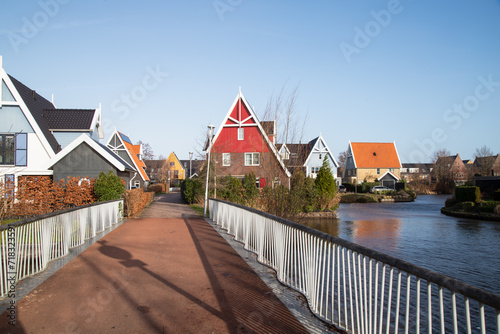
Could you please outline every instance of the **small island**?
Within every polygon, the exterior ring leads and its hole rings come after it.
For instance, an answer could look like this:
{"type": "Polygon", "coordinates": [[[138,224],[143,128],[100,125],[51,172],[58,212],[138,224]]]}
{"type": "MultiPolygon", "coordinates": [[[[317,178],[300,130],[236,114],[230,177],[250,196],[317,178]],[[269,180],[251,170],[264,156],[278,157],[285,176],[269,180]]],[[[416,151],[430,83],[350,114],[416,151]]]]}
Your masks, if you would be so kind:
{"type": "Polygon", "coordinates": [[[451,216],[470,219],[500,221],[500,189],[492,194],[481,194],[479,187],[475,186],[461,186],[456,188],[451,198],[445,201],[445,207],[441,208],[441,213],[451,216]]]}

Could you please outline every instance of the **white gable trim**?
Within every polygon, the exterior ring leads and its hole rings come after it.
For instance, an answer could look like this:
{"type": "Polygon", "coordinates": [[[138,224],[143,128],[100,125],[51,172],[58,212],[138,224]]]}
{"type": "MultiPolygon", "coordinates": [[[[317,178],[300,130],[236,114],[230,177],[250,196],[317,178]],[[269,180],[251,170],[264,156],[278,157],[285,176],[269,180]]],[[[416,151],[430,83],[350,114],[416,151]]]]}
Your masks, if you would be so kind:
{"type": "MultiPolygon", "coordinates": [[[[124,143],[122,138],[120,135],[119,131],[115,130],[114,131],[111,135],[106,145],[110,150],[114,151],[114,147],[113,149],[110,145],[110,143],[114,135],[116,134],[118,139],[119,139],[124,151],[126,152],[132,163],[132,165],[140,175],[140,177],[145,183],[146,181],[141,172],[139,172],[139,166],[136,165],[134,158],[132,154],[124,143]]],[[[142,155],[142,146],[141,144],[140,154],[142,155]]]]}
{"type": "Polygon", "coordinates": [[[387,175],[389,174],[391,176],[397,181],[398,181],[401,179],[398,177],[393,173],[389,171],[387,171],[387,172],[382,175],[382,176],[378,178],[379,180],[383,178],[387,175]]]}
{"type": "MultiPolygon", "coordinates": [[[[0,66],[0,79],[4,81],[7,87],[10,91],[16,102],[3,103],[3,105],[16,106],[20,107],[21,110],[31,126],[34,132],[40,141],[49,158],[52,158],[56,155],[51,146],[38,125],[27,106],[7,74],[4,69],[0,66]]],[[[1,101],[1,94],[0,99],[1,101]]]]}
{"type": "Polygon", "coordinates": [[[101,147],[98,143],[85,134],[82,134],[76,139],[68,145],[55,156],[48,164],[47,169],[51,168],[68,154],[81,144],[84,143],[88,144],[89,146],[97,152],[109,162],[116,168],[121,171],[126,171],[127,167],[112,155],[101,147]]]}
{"type": "Polygon", "coordinates": [[[349,145],[348,147],[349,151],[351,154],[352,160],[353,158],[354,168],[358,169],[357,168],[357,165],[354,153],[352,147],[351,141],[349,141],[349,145]]]}
{"type": "Polygon", "coordinates": [[[213,145],[217,140],[224,127],[245,126],[257,126],[262,136],[265,140],[269,147],[285,172],[286,176],[291,178],[291,173],[289,172],[279,154],[276,149],[275,145],[271,142],[268,136],[263,129],[260,123],[253,110],[249,105],[242,93],[240,91],[237,96],[230,108],[207,149],[207,151],[212,149],[213,145]],[[243,121],[239,122],[233,118],[230,118],[231,113],[240,99],[240,97],[250,114],[250,117],[248,117],[243,121]],[[238,123],[239,124],[231,125],[226,125],[228,118],[238,123]],[[255,124],[241,124],[247,121],[251,118],[255,121],[255,124]]]}
{"type": "Polygon", "coordinates": [[[402,168],[402,164],[400,158],[399,153],[397,149],[395,141],[393,143],[395,149],[399,164],[399,168],[402,168]]]}
{"type": "MultiPolygon", "coordinates": [[[[321,133],[320,135],[316,141],[305,162],[303,166],[306,166],[310,159],[313,153],[315,153],[314,149],[317,149],[318,143],[322,143],[325,147],[324,153],[328,155],[333,164],[335,168],[338,168],[338,163],[333,155],[332,155],[330,150],[324,139],[323,139],[321,133]]],[[[319,149],[320,153],[323,153],[323,151],[319,149]]]]}

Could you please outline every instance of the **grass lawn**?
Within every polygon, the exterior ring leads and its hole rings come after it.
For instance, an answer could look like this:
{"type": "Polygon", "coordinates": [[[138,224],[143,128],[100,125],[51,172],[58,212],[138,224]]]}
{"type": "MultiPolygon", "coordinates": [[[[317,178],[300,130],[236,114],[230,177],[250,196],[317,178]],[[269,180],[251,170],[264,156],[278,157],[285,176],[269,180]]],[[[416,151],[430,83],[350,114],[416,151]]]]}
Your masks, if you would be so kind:
{"type": "MultiPolygon", "coordinates": [[[[203,216],[204,211],[204,207],[199,205],[193,204],[188,205],[195,211],[198,215],[203,216]]],[[[208,209],[207,212],[208,214],[208,209]]]]}
{"type": "Polygon", "coordinates": [[[6,220],[2,220],[0,221],[0,225],[2,225],[18,221],[20,219],[8,219],[6,220]]]}

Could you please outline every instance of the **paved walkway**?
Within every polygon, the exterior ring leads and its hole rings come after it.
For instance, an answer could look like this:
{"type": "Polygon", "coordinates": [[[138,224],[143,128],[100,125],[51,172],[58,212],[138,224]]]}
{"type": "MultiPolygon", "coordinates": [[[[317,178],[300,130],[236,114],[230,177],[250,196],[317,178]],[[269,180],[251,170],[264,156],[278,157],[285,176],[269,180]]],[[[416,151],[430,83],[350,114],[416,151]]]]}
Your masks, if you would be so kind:
{"type": "Polygon", "coordinates": [[[305,329],[247,264],[219,234],[201,217],[195,215],[189,207],[182,204],[178,192],[161,196],[137,219],[130,219],[83,252],[17,303],[17,324],[15,328],[9,325],[6,312],[1,316],[0,333],[253,333],[303,333],[305,329]]]}

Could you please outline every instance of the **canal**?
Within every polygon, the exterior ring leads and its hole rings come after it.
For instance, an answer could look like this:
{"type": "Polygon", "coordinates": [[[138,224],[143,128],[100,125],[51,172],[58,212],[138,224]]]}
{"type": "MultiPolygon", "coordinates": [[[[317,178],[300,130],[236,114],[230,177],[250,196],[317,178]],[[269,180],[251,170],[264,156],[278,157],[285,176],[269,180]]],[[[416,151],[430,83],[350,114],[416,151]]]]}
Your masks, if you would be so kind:
{"type": "Polygon", "coordinates": [[[362,245],[431,270],[444,274],[500,295],[500,222],[484,221],[450,217],[441,214],[440,209],[449,195],[420,195],[415,202],[402,203],[342,204],[337,211],[338,219],[330,220],[307,221],[306,225],[330,234],[362,245]]]}

